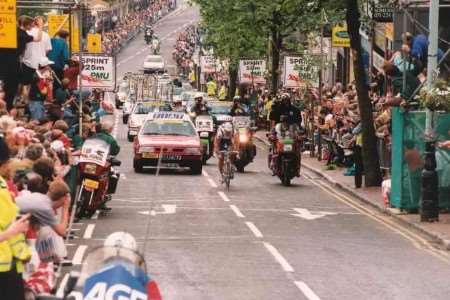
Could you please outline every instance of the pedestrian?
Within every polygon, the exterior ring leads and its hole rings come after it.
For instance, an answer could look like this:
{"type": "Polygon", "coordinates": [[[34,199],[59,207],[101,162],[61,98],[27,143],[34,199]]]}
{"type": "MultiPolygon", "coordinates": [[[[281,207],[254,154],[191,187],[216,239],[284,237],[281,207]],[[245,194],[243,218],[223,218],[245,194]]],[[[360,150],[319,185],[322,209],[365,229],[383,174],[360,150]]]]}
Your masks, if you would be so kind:
{"type": "Polygon", "coordinates": [[[53,62],[48,59],[47,57],[43,57],[38,64],[38,70],[33,76],[31,83],[30,91],[29,95],[30,101],[28,105],[30,114],[30,120],[40,120],[44,119],[46,114],[45,109],[44,102],[51,99],[52,93],[52,80],[50,70],[50,66],[53,62]]]}
{"type": "MultiPolygon", "coordinates": [[[[48,54],[48,59],[54,62],[54,63],[51,67],[55,73],[57,78],[56,82],[61,82],[64,77],[64,66],[68,63],[69,55],[69,49],[66,41],[70,33],[64,30],[61,30],[56,33],[55,37],[51,39],[51,50],[48,54]]],[[[56,86],[57,88],[61,85],[58,83],[56,86]]]]}
{"type": "MultiPolygon", "coordinates": [[[[18,210],[9,191],[5,180],[0,176],[0,269],[0,291],[2,299],[25,300],[24,284],[22,274],[24,270],[24,263],[31,258],[31,253],[25,241],[25,237],[24,233],[28,230],[29,219],[30,215],[25,215],[16,221],[18,210]]],[[[4,139],[0,139],[0,169],[8,168],[9,162],[9,149],[4,139]]]]}

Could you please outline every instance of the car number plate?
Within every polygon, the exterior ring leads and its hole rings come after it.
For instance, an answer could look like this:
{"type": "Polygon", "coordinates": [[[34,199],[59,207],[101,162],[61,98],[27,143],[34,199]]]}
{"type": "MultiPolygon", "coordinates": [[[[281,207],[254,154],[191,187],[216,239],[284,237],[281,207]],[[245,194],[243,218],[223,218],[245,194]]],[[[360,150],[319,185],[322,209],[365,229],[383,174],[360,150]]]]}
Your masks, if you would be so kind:
{"type": "Polygon", "coordinates": [[[165,160],[181,160],[181,156],[179,155],[173,155],[167,154],[163,154],[163,155],[162,159],[165,160]]]}
{"type": "Polygon", "coordinates": [[[176,163],[164,163],[160,165],[164,168],[177,168],[180,166],[176,163]]]}
{"type": "Polygon", "coordinates": [[[99,185],[99,182],[94,180],[88,179],[84,179],[83,184],[84,187],[91,189],[98,189],[99,185]]]}
{"type": "Polygon", "coordinates": [[[158,153],[154,153],[144,152],[142,155],[143,158],[147,158],[152,159],[160,157],[158,155],[158,153]]]}

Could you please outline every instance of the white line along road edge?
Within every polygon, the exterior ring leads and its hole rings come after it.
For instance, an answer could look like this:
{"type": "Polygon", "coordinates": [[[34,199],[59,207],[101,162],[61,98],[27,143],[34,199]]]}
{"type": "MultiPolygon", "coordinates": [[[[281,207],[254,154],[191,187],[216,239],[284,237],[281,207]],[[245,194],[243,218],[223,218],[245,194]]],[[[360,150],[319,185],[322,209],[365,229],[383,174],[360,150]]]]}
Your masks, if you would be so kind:
{"type": "Polygon", "coordinates": [[[73,257],[72,261],[73,265],[81,265],[83,260],[84,255],[88,247],[87,245],[80,245],[77,249],[73,257]]]}
{"type": "Polygon", "coordinates": [[[56,293],[56,297],[62,298],[64,295],[64,290],[67,284],[69,277],[69,273],[66,273],[63,278],[58,289],[56,293]]]}
{"type": "Polygon", "coordinates": [[[295,285],[299,288],[308,300],[320,300],[320,299],[314,292],[307,284],[301,281],[294,281],[295,285]]]}
{"type": "Polygon", "coordinates": [[[265,242],[263,243],[267,250],[272,254],[275,259],[282,267],[284,271],[289,272],[294,272],[294,270],[293,268],[287,261],[279,252],[274,246],[269,243],[265,242]]]}
{"type": "Polygon", "coordinates": [[[249,228],[254,235],[255,237],[259,238],[263,238],[263,235],[260,230],[256,227],[254,223],[250,222],[245,222],[245,223],[249,228]]]}

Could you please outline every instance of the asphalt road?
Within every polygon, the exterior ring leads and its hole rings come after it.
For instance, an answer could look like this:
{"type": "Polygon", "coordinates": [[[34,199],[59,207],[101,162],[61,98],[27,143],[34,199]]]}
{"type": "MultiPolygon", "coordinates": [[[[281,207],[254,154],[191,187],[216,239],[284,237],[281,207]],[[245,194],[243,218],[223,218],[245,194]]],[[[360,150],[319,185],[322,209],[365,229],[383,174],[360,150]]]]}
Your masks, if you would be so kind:
{"type": "MultiPolygon", "coordinates": [[[[115,231],[128,231],[136,237],[147,261],[149,273],[159,284],[164,299],[253,299],[257,300],[292,299],[449,299],[450,291],[449,255],[432,247],[425,238],[360,204],[355,200],[339,191],[334,190],[319,179],[306,172],[289,187],[283,187],[277,178],[271,176],[266,165],[266,151],[263,145],[258,143],[258,156],[243,174],[237,174],[228,193],[220,184],[215,159],[210,160],[200,177],[181,172],[163,172],[157,177],[154,172],[135,174],[132,167],[132,148],[126,137],[126,126],[121,125],[120,111],[116,116],[117,136],[122,148],[119,158],[122,162],[120,169],[123,173],[117,192],[110,204],[113,209],[111,213],[75,225],[78,237],[69,248],[70,255],[78,267],[88,251],[103,242],[107,235],[115,231]]],[[[164,19],[155,30],[163,40],[162,50],[169,63],[176,33],[189,23],[198,21],[198,10],[181,5],[181,9],[164,19]]],[[[140,69],[147,50],[142,37],[133,42],[118,57],[118,74],[140,69]]]]}

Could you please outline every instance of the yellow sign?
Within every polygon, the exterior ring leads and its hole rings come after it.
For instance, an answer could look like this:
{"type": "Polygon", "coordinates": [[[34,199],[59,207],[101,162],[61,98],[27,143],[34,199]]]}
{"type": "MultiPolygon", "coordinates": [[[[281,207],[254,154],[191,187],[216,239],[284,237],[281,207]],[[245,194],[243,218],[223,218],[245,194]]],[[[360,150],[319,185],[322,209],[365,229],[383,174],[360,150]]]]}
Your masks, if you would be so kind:
{"type": "Polygon", "coordinates": [[[79,52],[79,30],[77,16],[72,14],[71,19],[71,26],[69,26],[69,15],[65,14],[61,15],[49,14],[48,17],[48,33],[50,37],[54,37],[58,31],[63,30],[70,32],[70,36],[71,50],[73,52],[79,52]]]}
{"type": "Polygon", "coordinates": [[[63,30],[67,31],[68,32],[70,31],[69,26],[69,15],[65,14],[66,15],[61,15],[49,14],[48,17],[48,33],[50,37],[54,37],[58,31],[63,30]]]}
{"type": "Polygon", "coordinates": [[[17,35],[16,14],[16,0],[0,0],[0,48],[17,48],[17,35]]]}
{"type": "Polygon", "coordinates": [[[71,51],[74,52],[78,52],[80,51],[79,38],[79,30],[78,21],[76,16],[72,16],[71,25],[71,29],[72,29],[70,37],[71,45],[71,51]]]}
{"type": "Polygon", "coordinates": [[[88,34],[87,37],[87,51],[90,53],[102,53],[102,41],[101,34],[88,34]]]}
{"type": "Polygon", "coordinates": [[[332,46],[335,47],[350,47],[350,40],[349,35],[347,31],[347,25],[345,24],[343,25],[337,25],[333,27],[332,32],[332,46]]]}

